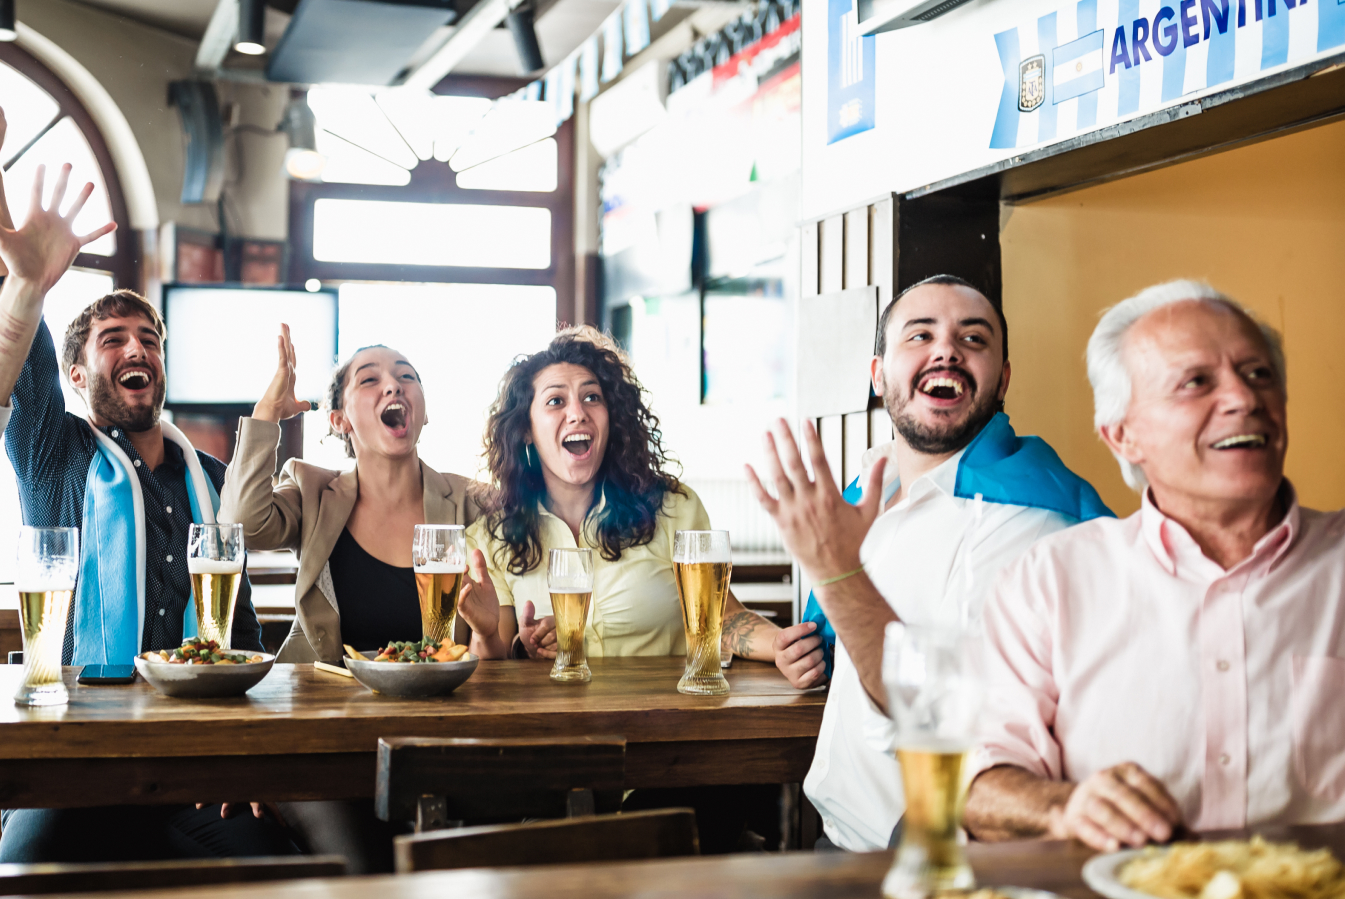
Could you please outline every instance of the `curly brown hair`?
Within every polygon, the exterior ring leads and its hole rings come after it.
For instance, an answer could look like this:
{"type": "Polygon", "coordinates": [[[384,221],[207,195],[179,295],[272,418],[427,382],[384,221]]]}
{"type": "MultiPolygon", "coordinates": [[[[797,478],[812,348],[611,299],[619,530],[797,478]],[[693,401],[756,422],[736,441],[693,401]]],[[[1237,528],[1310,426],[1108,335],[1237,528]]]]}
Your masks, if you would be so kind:
{"type": "Polygon", "coordinates": [[[486,525],[492,537],[508,545],[508,570],[518,576],[535,569],[542,561],[538,504],[547,495],[540,463],[529,460],[525,438],[530,434],[535,377],[548,366],[567,363],[584,367],[598,379],[609,410],[609,440],[599,472],[600,491],[595,491],[594,504],[602,495],[606,503],[596,522],[596,534],[602,558],[616,562],[626,548],[648,544],[654,537],[657,516],[668,493],[686,494],[678,478],[667,470],[674,463],[662,446],[658,420],[646,403],[644,390],[623,353],[611,338],[587,325],[562,329],[544,351],[518,358],[505,375],[489,415],[485,438],[485,453],[494,489],[487,501],[486,525]]]}

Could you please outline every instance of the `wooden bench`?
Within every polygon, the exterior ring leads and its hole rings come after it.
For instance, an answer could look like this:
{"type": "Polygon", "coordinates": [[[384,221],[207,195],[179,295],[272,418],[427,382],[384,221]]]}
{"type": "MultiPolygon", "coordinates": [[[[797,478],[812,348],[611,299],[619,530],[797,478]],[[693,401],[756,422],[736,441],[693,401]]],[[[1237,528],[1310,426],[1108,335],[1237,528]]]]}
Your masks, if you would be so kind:
{"type": "Polygon", "coordinates": [[[598,794],[618,797],[625,784],[625,738],[617,736],[589,736],[570,738],[503,738],[499,739],[385,738],[379,740],[375,802],[376,816],[387,821],[414,821],[417,832],[442,828],[451,820],[500,820],[591,815],[598,811],[598,794]]]}
{"type": "Polygon", "coordinates": [[[444,830],[396,837],[393,845],[397,873],[458,868],[570,864],[647,859],[699,855],[695,815],[691,809],[662,809],[647,811],[525,823],[444,830]]]}

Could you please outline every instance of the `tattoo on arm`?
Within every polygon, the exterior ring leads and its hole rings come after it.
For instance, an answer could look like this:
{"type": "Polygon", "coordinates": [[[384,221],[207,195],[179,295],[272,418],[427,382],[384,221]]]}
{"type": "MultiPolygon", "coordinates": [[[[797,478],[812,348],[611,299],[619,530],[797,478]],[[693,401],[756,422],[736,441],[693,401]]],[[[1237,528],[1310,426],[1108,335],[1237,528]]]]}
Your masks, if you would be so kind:
{"type": "Polygon", "coordinates": [[[721,648],[729,651],[741,658],[751,658],[753,637],[758,628],[771,628],[771,624],[755,613],[743,609],[728,616],[723,622],[721,648]]]}

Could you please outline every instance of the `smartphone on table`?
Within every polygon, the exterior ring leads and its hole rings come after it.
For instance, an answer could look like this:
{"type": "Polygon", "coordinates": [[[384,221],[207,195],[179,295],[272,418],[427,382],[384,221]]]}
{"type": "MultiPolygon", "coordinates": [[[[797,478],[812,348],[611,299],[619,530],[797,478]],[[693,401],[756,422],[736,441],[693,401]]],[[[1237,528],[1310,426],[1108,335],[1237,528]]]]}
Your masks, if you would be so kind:
{"type": "Polygon", "coordinates": [[[133,665],[112,665],[92,664],[84,666],[77,679],[77,683],[83,685],[106,685],[129,684],[133,682],[135,675],[135,669],[133,665]]]}

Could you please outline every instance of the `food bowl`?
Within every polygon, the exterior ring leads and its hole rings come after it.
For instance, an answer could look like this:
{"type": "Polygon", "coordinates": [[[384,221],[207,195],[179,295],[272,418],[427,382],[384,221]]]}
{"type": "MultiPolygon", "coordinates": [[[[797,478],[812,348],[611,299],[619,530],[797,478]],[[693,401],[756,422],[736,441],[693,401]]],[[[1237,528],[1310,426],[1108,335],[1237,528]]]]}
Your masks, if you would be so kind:
{"type": "Polygon", "coordinates": [[[468,679],[477,668],[479,657],[468,652],[461,660],[454,662],[422,663],[378,662],[345,657],[346,667],[358,682],[375,693],[401,698],[422,698],[449,694],[468,679]]]}
{"type": "Polygon", "coordinates": [[[243,695],[264,678],[274,665],[275,656],[267,653],[252,653],[261,656],[263,661],[228,665],[192,665],[150,661],[137,656],[134,661],[137,672],[158,691],[174,698],[199,699],[237,697],[243,695]]]}

